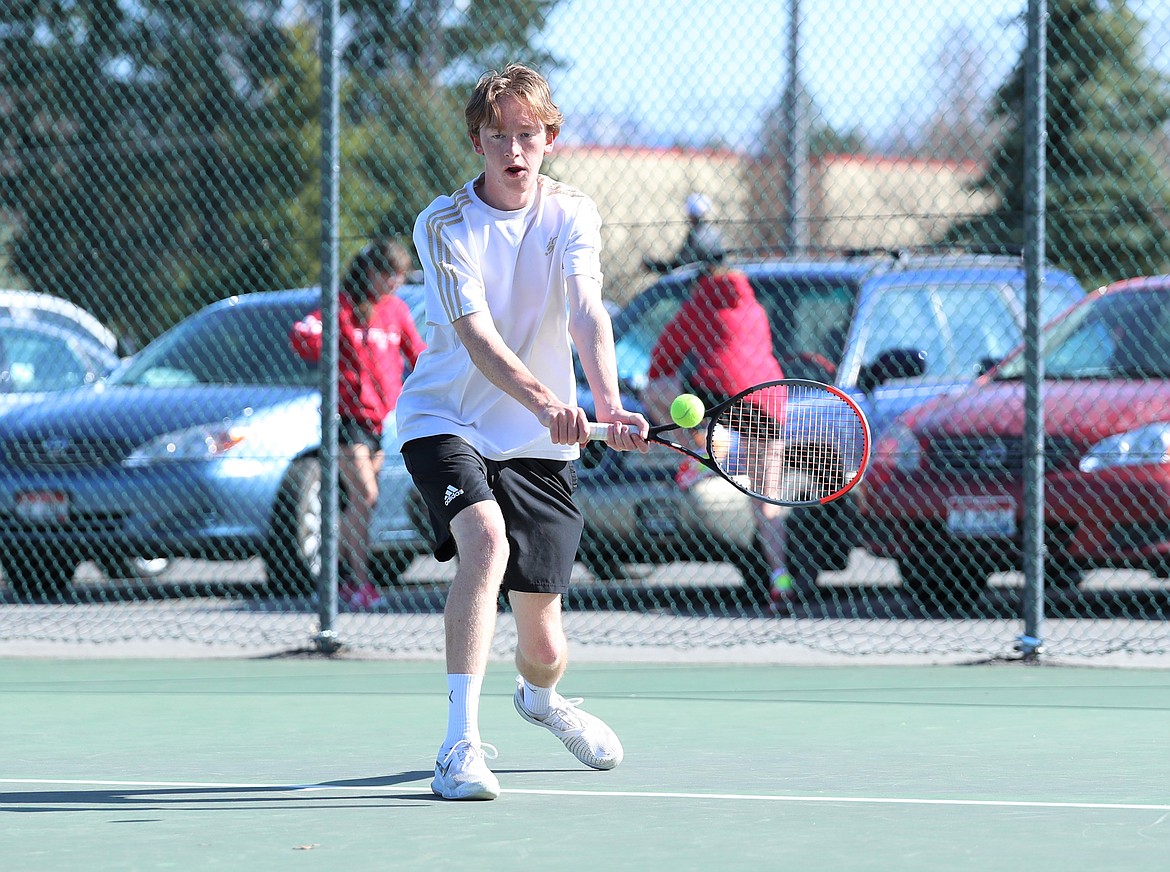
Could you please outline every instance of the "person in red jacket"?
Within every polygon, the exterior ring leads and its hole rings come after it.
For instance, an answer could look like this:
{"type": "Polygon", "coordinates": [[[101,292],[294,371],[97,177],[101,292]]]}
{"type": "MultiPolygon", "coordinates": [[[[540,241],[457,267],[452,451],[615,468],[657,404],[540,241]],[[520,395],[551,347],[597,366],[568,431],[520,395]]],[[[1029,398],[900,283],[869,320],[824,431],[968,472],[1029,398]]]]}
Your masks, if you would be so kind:
{"type": "MultiPolygon", "coordinates": [[[[405,361],[413,366],[425,347],[405,302],[395,294],[414,264],[406,248],[391,240],[378,240],[365,247],[351,263],[340,286],[338,399],[339,419],[339,472],[345,500],[342,521],[341,554],[346,572],[339,594],[344,606],[357,609],[375,607],[383,602],[380,592],[371,581],[368,568],[368,528],[378,496],[378,475],[385,459],[381,443],[384,419],[395,407],[402,388],[405,361]]],[[[301,357],[314,363],[320,360],[322,348],[322,313],[318,309],[294,325],[291,334],[292,347],[301,357]]]]}
{"type": "MultiPolygon", "coordinates": [[[[691,295],[661,333],[652,349],[648,377],[649,384],[643,396],[648,416],[655,422],[669,421],[670,400],[685,391],[697,394],[707,409],[756,384],[785,378],[774,354],[769,321],[745,273],[721,266],[722,258],[717,252],[697,279],[691,295]]],[[[775,612],[785,611],[794,595],[792,578],[787,565],[785,524],[789,509],[753,500],[752,508],[764,553],[771,569],[770,605],[775,612]]],[[[761,446],[767,459],[763,465],[751,464],[748,470],[754,488],[765,493],[779,485],[766,477],[779,475],[783,459],[783,443],[777,439],[764,439],[761,446]]],[[[689,470],[680,470],[679,484],[684,487],[694,482],[689,470]]],[[[772,409],[783,408],[784,397],[780,397],[778,407],[772,397],[772,409]]]]}

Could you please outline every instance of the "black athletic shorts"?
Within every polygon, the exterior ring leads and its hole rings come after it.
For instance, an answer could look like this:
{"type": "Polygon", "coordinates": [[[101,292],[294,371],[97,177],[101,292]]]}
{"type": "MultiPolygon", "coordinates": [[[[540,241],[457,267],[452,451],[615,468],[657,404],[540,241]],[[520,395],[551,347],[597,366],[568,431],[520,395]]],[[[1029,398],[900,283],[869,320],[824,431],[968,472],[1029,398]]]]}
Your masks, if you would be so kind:
{"type": "Polygon", "coordinates": [[[403,459],[427,507],[436,540],[433,544],[436,558],[443,561],[456,557],[456,545],[449,529],[451,520],[469,505],[486,500],[497,501],[504,518],[510,550],[503,589],[525,592],[566,594],[583,528],[583,516],[571,497],[577,488],[576,470],[570,461],[529,458],[495,461],[484,458],[463,439],[452,436],[437,436],[411,440],[402,446],[403,459]]]}

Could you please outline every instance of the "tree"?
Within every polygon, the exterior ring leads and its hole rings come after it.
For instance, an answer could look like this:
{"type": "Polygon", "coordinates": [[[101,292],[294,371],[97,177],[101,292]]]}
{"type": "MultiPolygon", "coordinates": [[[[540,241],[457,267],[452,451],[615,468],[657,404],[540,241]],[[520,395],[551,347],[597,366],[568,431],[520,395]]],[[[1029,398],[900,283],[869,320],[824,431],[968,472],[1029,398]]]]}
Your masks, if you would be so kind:
{"type": "Polygon", "coordinates": [[[888,149],[890,153],[937,160],[960,161],[985,161],[995,148],[1000,132],[998,124],[989,124],[989,101],[983,85],[987,80],[988,58],[986,48],[968,26],[960,25],[949,30],[941,41],[931,69],[932,75],[902,107],[901,116],[911,120],[920,109],[929,109],[929,114],[920,122],[911,122],[904,128],[897,131],[888,149]]]}
{"type": "MultiPolygon", "coordinates": [[[[811,99],[806,107],[810,123],[808,150],[810,157],[814,158],[837,154],[865,154],[870,150],[864,133],[859,126],[843,131],[831,126],[824,118],[823,111],[811,99]]],[[[785,127],[785,115],[782,102],[767,111],[762,120],[760,136],[761,144],[760,157],[764,159],[782,158],[787,152],[787,131],[785,127]]]]}
{"type": "MultiPolygon", "coordinates": [[[[348,0],[342,7],[347,40],[342,51],[340,219],[340,235],[343,261],[374,234],[409,238],[415,218],[438,194],[449,193],[479,171],[479,164],[461,124],[467,89],[485,69],[498,68],[517,58],[547,71],[556,65],[552,57],[534,47],[535,38],[559,0],[471,0],[457,5],[441,0],[404,0],[392,4],[379,0],[348,0]]],[[[299,198],[306,236],[319,237],[316,224],[319,184],[316,177],[299,198]]],[[[316,132],[306,128],[305,137],[316,141],[316,132]]]]}
{"type": "Polygon", "coordinates": [[[290,157],[296,146],[273,134],[286,125],[270,98],[269,84],[286,70],[289,39],[280,22],[282,0],[138,0],[133,4],[111,0],[64,4],[20,0],[0,8],[0,155],[0,203],[18,216],[11,266],[35,289],[53,292],[86,306],[126,335],[145,339],[207,300],[244,289],[237,283],[229,289],[199,268],[202,261],[215,260],[219,277],[251,277],[250,288],[268,279],[255,228],[240,225],[233,219],[258,198],[293,195],[302,185],[306,167],[290,157]]]}
{"type": "MultiPolygon", "coordinates": [[[[0,214],[15,216],[10,267],[27,285],[78,301],[137,344],[209,301],[245,291],[313,284],[320,274],[320,4],[291,5],[285,0],[88,0],[84,3],[10,0],[0,4],[0,214]]],[[[416,214],[436,196],[463,182],[477,167],[460,125],[467,84],[483,70],[518,58],[549,68],[553,62],[530,45],[558,0],[412,0],[343,0],[341,253],[344,259],[374,233],[408,234],[416,214]]]]}
{"type": "Polygon", "coordinates": [[[485,69],[500,68],[512,60],[523,59],[546,71],[556,64],[554,58],[534,46],[534,39],[544,27],[549,15],[561,0],[466,0],[460,4],[442,0],[347,0],[343,7],[352,37],[342,57],[350,70],[378,80],[393,74],[426,86],[430,92],[444,85],[460,90],[476,78],[485,69]]]}
{"type": "MultiPolygon", "coordinates": [[[[1141,53],[1143,25],[1128,8],[1124,0],[1050,0],[1047,26],[1048,64],[1045,80],[1047,106],[1046,207],[1047,250],[1051,258],[1093,286],[1124,276],[1165,271],[1170,263],[1170,195],[1161,180],[1157,151],[1161,144],[1161,129],[1170,117],[1170,91],[1166,77],[1144,60],[1141,53]]],[[[946,233],[946,242],[1021,245],[1024,239],[1025,177],[1024,136],[1025,74],[1023,57],[996,95],[994,116],[1004,123],[1004,134],[978,187],[996,194],[1000,205],[991,213],[955,223],[946,233]]]]}

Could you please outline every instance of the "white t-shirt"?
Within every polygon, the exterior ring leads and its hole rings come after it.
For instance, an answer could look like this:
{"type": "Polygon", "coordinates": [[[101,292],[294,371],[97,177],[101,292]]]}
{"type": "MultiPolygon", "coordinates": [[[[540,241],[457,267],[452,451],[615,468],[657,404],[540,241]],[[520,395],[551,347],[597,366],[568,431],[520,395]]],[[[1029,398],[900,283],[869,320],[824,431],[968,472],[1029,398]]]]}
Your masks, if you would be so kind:
{"type": "Polygon", "coordinates": [[[451,196],[438,197],[416,220],[413,238],[424,271],[428,333],[426,350],[405,382],[396,413],[399,444],[425,436],[454,435],[463,438],[487,459],[502,460],[518,457],[573,459],[580,454],[576,445],[556,445],[534,415],[491,382],[475,366],[451,323],[473,312],[488,311],[504,341],[536,377],[565,403],[576,404],[576,386],[568,328],[567,275],[586,275],[600,281],[600,215],[592,200],[573,188],[540,175],[534,200],[526,209],[501,212],[480,200],[471,182],[451,196]]]}

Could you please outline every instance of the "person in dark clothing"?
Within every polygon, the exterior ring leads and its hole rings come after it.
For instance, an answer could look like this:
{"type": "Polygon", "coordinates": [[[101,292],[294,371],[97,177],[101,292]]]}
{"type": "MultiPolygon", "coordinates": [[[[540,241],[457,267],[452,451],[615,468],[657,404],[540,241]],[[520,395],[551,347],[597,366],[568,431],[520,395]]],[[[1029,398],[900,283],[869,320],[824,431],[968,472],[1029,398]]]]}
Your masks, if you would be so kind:
{"type": "Polygon", "coordinates": [[[647,257],[643,257],[643,266],[649,271],[657,273],[665,273],[682,266],[690,264],[715,262],[721,259],[725,251],[723,240],[719,231],[707,219],[711,209],[711,202],[704,194],[692,193],[685,202],[685,210],[689,226],[686,237],[681,247],[670,260],[657,260],[647,257]]]}

